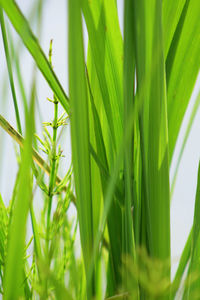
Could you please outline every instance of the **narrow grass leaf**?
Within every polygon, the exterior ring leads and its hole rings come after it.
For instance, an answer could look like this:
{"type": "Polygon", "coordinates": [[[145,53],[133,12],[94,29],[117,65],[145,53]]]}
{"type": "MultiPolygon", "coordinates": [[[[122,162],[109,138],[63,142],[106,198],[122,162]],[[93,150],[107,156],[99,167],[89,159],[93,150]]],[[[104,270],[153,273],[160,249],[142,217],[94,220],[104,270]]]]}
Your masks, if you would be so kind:
{"type": "MultiPolygon", "coordinates": [[[[101,126],[102,136],[105,147],[105,152],[102,152],[102,147],[96,139],[91,139],[91,143],[104,164],[108,164],[109,175],[115,162],[115,158],[123,135],[122,124],[123,117],[122,78],[123,63],[122,58],[123,54],[122,39],[118,19],[115,1],[101,1],[93,1],[95,2],[83,1],[83,11],[88,31],[89,39],[89,45],[87,65],[91,88],[92,93],[96,109],[101,126]]],[[[112,207],[108,216],[108,220],[109,250],[109,269],[110,279],[107,280],[107,295],[112,295],[121,284],[121,268],[122,246],[122,217],[120,200],[123,203],[123,193],[121,198],[116,197],[111,205],[112,207]],[[118,233],[116,237],[116,230],[118,233]]],[[[105,204],[105,196],[107,188],[107,182],[101,172],[102,196],[105,204]]],[[[94,126],[94,137],[99,135],[96,119],[94,126]]],[[[94,110],[91,109],[93,119],[94,110]]]]}
{"type": "Polygon", "coordinates": [[[181,16],[172,40],[166,62],[167,93],[168,121],[169,143],[169,158],[171,163],[172,157],[182,121],[190,99],[200,67],[200,58],[199,53],[200,37],[199,32],[200,20],[199,16],[200,4],[199,0],[186,0],[181,16]]]}
{"type": "MultiPolygon", "coordinates": [[[[132,1],[127,0],[125,1],[124,18],[124,77],[123,81],[124,83],[123,87],[124,95],[124,135],[127,130],[127,123],[130,111],[133,111],[134,97],[134,86],[135,80],[134,76],[135,72],[134,42],[134,21],[133,23],[134,15],[134,7],[132,1]]],[[[132,184],[133,164],[133,134],[125,150],[124,163],[124,169],[125,191],[125,214],[124,218],[126,223],[124,226],[126,238],[125,239],[125,247],[124,252],[132,256],[134,252],[134,245],[133,228],[131,212],[131,207],[133,200],[133,188],[132,184]]]]}
{"type": "MultiPolygon", "coordinates": [[[[144,196],[145,204],[142,208],[145,212],[145,218],[147,238],[146,242],[151,256],[160,259],[170,261],[170,213],[169,190],[169,174],[168,151],[167,115],[166,100],[165,75],[163,40],[162,31],[162,1],[134,1],[135,13],[136,59],[137,83],[137,89],[139,106],[142,155],[144,184],[143,189],[147,192],[144,196]]],[[[169,271],[165,276],[169,278],[169,271]]]]}
{"type": "MultiPolygon", "coordinates": [[[[135,67],[134,26],[134,3],[130,0],[126,0],[124,4],[125,5],[124,10],[124,65],[123,69],[124,73],[123,82],[124,108],[124,135],[126,134],[130,111],[131,112],[133,111],[134,99],[135,71],[135,67]]],[[[134,137],[132,132],[129,141],[126,146],[124,153],[124,177],[125,199],[123,215],[123,244],[122,249],[124,257],[128,255],[133,261],[136,261],[135,243],[133,227],[132,210],[132,203],[134,203],[134,211],[136,206],[133,197],[133,152],[134,152],[133,145],[134,145],[133,141],[134,137]]],[[[126,288],[128,284],[128,274],[126,270],[124,270],[123,275],[124,284],[124,288],[126,288]]],[[[132,282],[136,290],[138,289],[137,283],[132,282]]]]}
{"type": "Polygon", "coordinates": [[[122,58],[123,52],[122,39],[118,21],[117,10],[116,4],[114,0],[108,1],[96,1],[91,2],[87,0],[84,0],[82,5],[84,16],[86,22],[89,38],[89,44],[93,61],[95,67],[103,102],[108,123],[111,135],[113,149],[115,149],[122,136],[122,123],[123,113],[122,90],[122,58]]]}
{"type": "Polygon", "coordinates": [[[188,122],[187,126],[183,140],[180,151],[178,158],[176,162],[175,170],[174,173],[171,185],[171,200],[172,198],[176,182],[176,180],[178,173],[179,168],[184,151],[186,144],[188,140],[189,135],[191,131],[192,126],[198,110],[200,103],[200,92],[196,99],[191,113],[190,118],[188,122]]]}
{"type": "Polygon", "coordinates": [[[5,273],[4,290],[5,291],[4,298],[6,300],[13,300],[18,299],[24,295],[23,287],[25,278],[23,269],[24,265],[24,256],[26,229],[26,224],[29,208],[30,202],[32,197],[31,192],[31,169],[32,155],[31,151],[32,147],[33,123],[33,109],[31,109],[30,116],[26,116],[26,126],[27,130],[25,143],[20,170],[19,178],[19,182],[16,199],[14,204],[12,221],[10,225],[8,239],[8,251],[6,259],[5,269],[5,273]]]}
{"type": "MultiPolygon", "coordinates": [[[[124,152],[129,141],[132,133],[134,121],[134,114],[133,109],[129,115],[129,117],[127,123],[127,130],[119,146],[119,148],[114,165],[111,171],[111,175],[109,179],[106,191],[104,202],[104,207],[100,224],[99,229],[94,241],[94,246],[93,253],[91,261],[89,268],[89,279],[91,280],[92,275],[94,267],[94,264],[99,250],[100,242],[102,241],[106,225],[108,221],[110,210],[111,212],[112,206],[112,202],[114,201],[114,197],[113,197],[115,190],[120,170],[121,165],[123,161],[124,156],[124,152]]],[[[113,297],[116,293],[116,289],[113,295],[113,297]]],[[[116,232],[115,230],[115,234],[116,236],[116,232]]],[[[114,287],[117,288],[117,286],[114,287]]]]}
{"type": "Polygon", "coordinates": [[[163,15],[163,26],[164,46],[164,50],[165,58],[166,58],[172,42],[178,23],[179,23],[182,12],[184,5],[187,0],[164,0],[163,3],[163,7],[162,11],[163,15]]]}
{"type": "MultiPolygon", "coordinates": [[[[88,279],[88,268],[90,264],[93,246],[93,223],[92,208],[91,185],[90,152],[89,154],[89,131],[88,108],[87,90],[85,72],[84,52],[83,45],[81,9],[81,5],[79,0],[68,1],[69,39],[69,80],[70,98],[72,114],[71,119],[72,157],[74,171],[76,195],[77,195],[77,205],[80,228],[80,234],[86,273],[86,279],[88,279]]],[[[87,292],[88,300],[94,295],[94,279],[91,282],[87,281],[87,292]]]]}
{"type": "Polygon", "coordinates": [[[13,76],[12,67],[9,50],[7,37],[5,24],[4,19],[3,11],[1,5],[0,8],[0,18],[1,28],[3,40],[4,47],[6,59],[8,72],[11,89],[12,95],[15,111],[16,120],[19,133],[22,133],[21,123],[20,118],[18,105],[15,88],[13,76]]]}
{"type": "MultiPolygon", "coordinates": [[[[93,231],[94,237],[98,230],[99,226],[99,222],[101,215],[103,200],[102,185],[101,181],[108,173],[107,168],[108,170],[108,164],[106,155],[106,151],[102,131],[101,124],[99,119],[99,115],[96,108],[91,88],[89,75],[86,66],[86,72],[88,91],[88,96],[90,100],[89,103],[88,109],[90,124],[90,143],[91,163],[91,181],[92,179],[91,186],[92,190],[93,208],[93,231]]],[[[101,265],[97,264],[97,268],[101,265]]],[[[96,274],[97,276],[98,272],[97,270],[96,274]]]]}

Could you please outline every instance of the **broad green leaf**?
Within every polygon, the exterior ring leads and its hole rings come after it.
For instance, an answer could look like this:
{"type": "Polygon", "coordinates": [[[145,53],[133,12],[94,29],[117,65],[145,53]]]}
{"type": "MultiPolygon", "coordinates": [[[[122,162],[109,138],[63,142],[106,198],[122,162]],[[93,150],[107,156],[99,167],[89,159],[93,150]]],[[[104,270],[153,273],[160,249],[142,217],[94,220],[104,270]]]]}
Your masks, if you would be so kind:
{"type": "Polygon", "coordinates": [[[39,44],[37,39],[32,32],[28,22],[21,12],[19,8],[16,3],[12,0],[0,0],[0,4],[1,4],[13,26],[20,36],[23,42],[30,53],[33,57],[38,67],[47,81],[49,85],[66,111],[69,114],[69,100],[64,91],[60,83],[50,65],[46,57],[39,44]]]}
{"type": "Polygon", "coordinates": [[[75,187],[77,198],[77,206],[80,228],[81,245],[83,252],[87,282],[87,292],[88,300],[94,295],[94,279],[90,282],[88,278],[88,269],[90,264],[93,246],[93,225],[92,206],[91,183],[90,152],[89,154],[89,131],[88,108],[87,90],[85,72],[84,53],[83,44],[81,12],[80,1],[77,0],[73,1],[68,1],[69,39],[69,84],[71,108],[72,112],[71,121],[72,158],[72,160],[74,169],[75,187]]]}

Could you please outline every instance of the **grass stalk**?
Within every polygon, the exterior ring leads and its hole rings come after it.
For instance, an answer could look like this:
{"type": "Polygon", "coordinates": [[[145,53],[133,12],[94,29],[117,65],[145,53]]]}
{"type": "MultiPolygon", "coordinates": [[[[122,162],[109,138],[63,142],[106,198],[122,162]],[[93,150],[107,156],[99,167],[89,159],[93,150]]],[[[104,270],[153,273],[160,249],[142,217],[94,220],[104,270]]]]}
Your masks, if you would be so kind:
{"type": "MultiPolygon", "coordinates": [[[[56,163],[57,159],[56,158],[56,143],[57,135],[58,123],[57,125],[58,117],[58,101],[55,95],[54,95],[53,99],[54,105],[54,117],[52,126],[53,130],[52,150],[51,156],[50,159],[50,167],[51,169],[49,179],[48,198],[47,218],[47,229],[46,234],[47,250],[47,254],[49,250],[49,237],[51,212],[52,205],[53,193],[55,185],[55,181],[56,173],[55,175],[56,163]]],[[[52,65],[52,39],[50,43],[49,56],[49,60],[51,67],[52,65]]],[[[49,264],[50,266],[50,261],[49,264]]]]}

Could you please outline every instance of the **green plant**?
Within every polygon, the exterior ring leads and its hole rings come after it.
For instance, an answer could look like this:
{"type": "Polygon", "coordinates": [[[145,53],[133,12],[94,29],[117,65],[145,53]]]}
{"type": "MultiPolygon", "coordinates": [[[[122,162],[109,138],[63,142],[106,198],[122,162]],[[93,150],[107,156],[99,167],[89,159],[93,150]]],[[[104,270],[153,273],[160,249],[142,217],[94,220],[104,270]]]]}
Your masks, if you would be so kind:
{"type": "MultiPolygon", "coordinates": [[[[175,278],[171,280],[170,243],[170,194],[173,190],[181,158],[199,103],[199,96],[197,97],[184,139],[171,189],[170,188],[169,172],[176,143],[185,112],[188,106],[200,66],[199,0],[124,0],[124,15],[123,38],[120,29],[116,0],[68,0],[68,36],[69,96],[67,96],[52,67],[52,41],[47,59],[27,20],[13,0],[0,0],[0,20],[9,78],[15,110],[18,132],[0,114],[0,126],[20,145],[19,158],[19,170],[9,207],[0,199],[0,261],[1,291],[4,299],[142,299],[175,299],[187,266],[187,273],[182,295],[182,299],[198,299],[199,277],[199,174],[198,179],[193,226],[182,254],[175,278]],[[20,51],[15,50],[13,38],[8,25],[4,20],[5,13],[52,90],[53,119],[44,123],[43,139],[35,134],[35,117],[37,85],[35,72],[32,81],[30,102],[26,94],[19,63],[20,51]],[[58,175],[59,166],[63,153],[58,146],[58,138],[68,119],[70,124],[72,151],[72,164],[62,180],[58,175]],[[23,102],[26,134],[24,139],[22,135],[22,116],[15,90],[15,80],[18,81],[23,102]],[[39,214],[34,205],[35,190],[38,186],[41,191],[42,207],[39,214]],[[86,24],[89,39],[86,59],[84,54],[83,17],[86,24]],[[26,243],[27,218],[30,213],[32,229],[32,239],[26,243]],[[80,235],[81,255],[77,255],[75,243],[80,235]],[[77,210],[72,221],[69,213],[71,206],[77,210]],[[58,107],[60,103],[64,110],[60,116],[58,107]],[[26,256],[32,244],[31,258],[26,256]],[[45,153],[45,160],[40,153],[40,149],[45,153]],[[16,69],[16,80],[12,70],[16,69]]],[[[38,30],[40,30],[43,2],[38,0],[34,14],[38,17],[38,30]]]]}

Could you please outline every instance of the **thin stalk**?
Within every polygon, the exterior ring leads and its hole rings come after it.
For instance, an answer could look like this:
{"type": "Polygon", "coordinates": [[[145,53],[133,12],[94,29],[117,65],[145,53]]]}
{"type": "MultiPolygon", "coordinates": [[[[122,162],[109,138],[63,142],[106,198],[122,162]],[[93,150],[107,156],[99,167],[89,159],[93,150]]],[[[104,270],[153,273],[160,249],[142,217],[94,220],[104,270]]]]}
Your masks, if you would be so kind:
{"type": "Polygon", "coordinates": [[[3,40],[4,47],[8,72],[10,84],[13,100],[15,112],[17,125],[18,130],[21,135],[22,132],[21,123],[20,118],[18,106],[17,100],[14,83],[12,68],[10,56],[9,51],[7,36],[6,31],[4,19],[2,7],[0,5],[0,18],[1,28],[3,40]]]}
{"type": "MultiPolygon", "coordinates": [[[[46,237],[46,247],[48,263],[48,264],[50,268],[51,261],[51,257],[49,254],[49,239],[50,231],[51,211],[52,207],[53,193],[55,184],[56,166],[56,144],[57,132],[58,106],[58,102],[56,97],[54,94],[54,111],[53,130],[53,136],[51,164],[50,174],[49,183],[48,203],[47,212],[47,218],[46,237]]],[[[48,282],[48,278],[47,277],[45,284],[45,288],[46,294],[47,296],[48,282]]]]}
{"type": "MultiPolygon", "coordinates": [[[[49,184],[49,191],[48,200],[47,219],[46,238],[46,244],[47,252],[48,254],[49,242],[50,220],[51,216],[51,212],[53,196],[53,192],[55,184],[56,166],[56,145],[58,122],[58,102],[57,98],[54,93],[54,117],[52,126],[53,128],[53,133],[51,161],[51,166],[49,184]]],[[[50,42],[49,56],[49,60],[51,67],[52,65],[52,39],[50,42]]],[[[50,266],[50,262],[49,260],[49,264],[50,266]]]]}
{"type": "MultiPolygon", "coordinates": [[[[7,121],[4,117],[0,115],[0,126],[16,141],[19,145],[19,146],[23,148],[24,146],[24,139],[21,134],[18,133],[7,121]]],[[[32,158],[39,167],[49,176],[50,176],[50,167],[39,154],[33,147],[32,149],[32,158]]],[[[60,184],[62,181],[62,180],[57,174],[55,180],[56,184],[60,184]]],[[[75,198],[73,195],[72,200],[75,205],[75,198]]],[[[66,191],[67,187],[63,187],[63,190],[66,191]]]]}
{"type": "Polygon", "coordinates": [[[47,234],[46,238],[47,244],[47,248],[48,250],[49,238],[49,234],[50,218],[52,205],[53,193],[55,182],[55,178],[56,160],[56,147],[57,129],[58,110],[58,102],[56,97],[54,95],[54,112],[53,131],[53,147],[52,152],[50,176],[49,185],[49,197],[48,202],[47,221],[47,234]]]}

